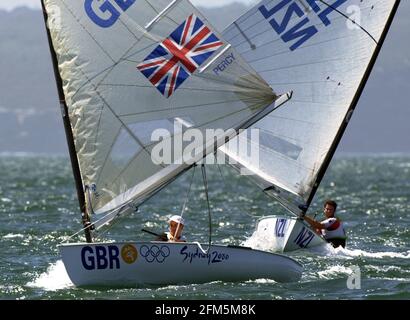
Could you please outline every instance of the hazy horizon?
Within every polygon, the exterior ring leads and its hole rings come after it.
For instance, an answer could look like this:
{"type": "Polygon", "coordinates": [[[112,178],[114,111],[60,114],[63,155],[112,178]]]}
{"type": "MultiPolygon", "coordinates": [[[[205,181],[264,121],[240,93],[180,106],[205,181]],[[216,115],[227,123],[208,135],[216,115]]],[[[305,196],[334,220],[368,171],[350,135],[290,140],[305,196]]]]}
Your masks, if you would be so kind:
{"type": "MultiPolygon", "coordinates": [[[[16,152],[43,154],[47,153],[60,155],[68,153],[60,112],[56,86],[41,11],[24,8],[20,8],[9,12],[0,9],[0,64],[2,72],[0,76],[0,154],[16,152]]],[[[406,20],[410,12],[410,2],[401,2],[398,13],[351,121],[338,149],[338,153],[393,153],[406,154],[410,152],[410,126],[408,122],[410,118],[410,111],[405,93],[410,91],[410,43],[406,40],[410,38],[410,21],[406,20]]],[[[217,28],[222,29],[229,22],[246,11],[247,6],[238,3],[220,8],[201,8],[201,10],[217,28]]]]}

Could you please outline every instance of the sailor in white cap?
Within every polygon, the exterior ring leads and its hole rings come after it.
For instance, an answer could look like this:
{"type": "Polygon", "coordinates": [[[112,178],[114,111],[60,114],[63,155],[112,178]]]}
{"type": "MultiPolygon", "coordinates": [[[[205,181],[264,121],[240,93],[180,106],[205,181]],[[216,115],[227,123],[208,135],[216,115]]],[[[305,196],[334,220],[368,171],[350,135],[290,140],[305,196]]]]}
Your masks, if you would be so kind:
{"type": "Polygon", "coordinates": [[[183,217],[178,215],[173,215],[169,220],[169,232],[166,232],[167,241],[174,242],[186,242],[186,237],[182,236],[182,232],[185,224],[183,217]]]}

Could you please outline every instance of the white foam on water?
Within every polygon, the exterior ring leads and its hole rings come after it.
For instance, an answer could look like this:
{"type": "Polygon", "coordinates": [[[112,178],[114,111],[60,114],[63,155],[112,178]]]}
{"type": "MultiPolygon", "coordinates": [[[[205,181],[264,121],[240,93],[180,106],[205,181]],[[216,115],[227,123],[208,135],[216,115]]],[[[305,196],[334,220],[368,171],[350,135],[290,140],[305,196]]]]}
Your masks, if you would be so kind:
{"type": "Polygon", "coordinates": [[[343,275],[346,276],[351,275],[353,271],[352,270],[351,268],[340,265],[335,265],[337,266],[333,266],[325,270],[321,271],[318,272],[319,278],[324,279],[334,279],[336,275],[337,276],[343,275]]]}
{"type": "MultiPolygon", "coordinates": [[[[303,250],[307,250],[313,253],[326,256],[333,256],[338,258],[342,258],[351,259],[359,257],[382,259],[389,258],[410,259],[410,250],[402,252],[392,252],[388,251],[384,252],[368,252],[363,250],[357,249],[342,248],[342,247],[335,248],[330,244],[326,244],[314,247],[307,249],[300,249],[303,250]]],[[[256,231],[247,239],[240,244],[255,249],[262,250],[266,251],[277,252],[281,250],[281,246],[276,242],[275,238],[268,233],[264,232],[258,232],[256,231]]]]}
{"type": "Polygon", "coordinates": [[[62,260],[60,260],[55,263],[50,265],[46,272],[40,275],[32,282],[27,283],[27,286],[35,288],[41,288],[47,291],[55,291],[68,288],[74,286],[69,278],[62,260]]]}
{"type": "Polygon", "coordinates": [[[403,252],[368,252],[363,250],[357,249],[351,249],[339,247],[340,248],[334,248],[329,245],[324,248],[324,253],[327,255],[350,258],[362,257],[379,259],[390,258],[410,259],[410,250],[403,252]]]}
{"type": "Polygon", "coordinates": [[[18,238],[22,238],[26,237],[22,234],[16,234],[10,233],[8,234],[4,236],[3,235],[3,239],[10,239],[18,238]]]}
{"type": "Polygon", "coordinates": [[[243,246],[249,247],[253,249],[261,250],[266,251],[271,251],[276,252],[281,250],[281,248],[277,242],[275,241],[275,237],[273,237],[266,233],[260,233],[256,231],[250,237],[240,244],[243,246]]]}
{"type": "Polygon", "coordinates": [[[257,280],[253,280],[247,281],[247,283],[251,283],[264,284],[273,284],[277,283],[277,282],[271,279],[255,279],[257,280]]]}

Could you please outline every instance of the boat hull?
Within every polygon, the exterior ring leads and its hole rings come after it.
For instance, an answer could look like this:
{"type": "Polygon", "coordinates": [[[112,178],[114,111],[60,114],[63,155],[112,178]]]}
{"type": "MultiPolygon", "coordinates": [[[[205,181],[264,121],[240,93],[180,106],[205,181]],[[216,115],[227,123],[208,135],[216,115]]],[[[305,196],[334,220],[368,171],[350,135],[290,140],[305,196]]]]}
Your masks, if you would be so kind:
{"type": "Polygon", "coordinates": [[[59,247],[66,270],[72,282],[77,286],[99,286],[132,287],[144,285],[159,285],[201,283],[216,281],[243,281],[255,279],[270,279],[280,282],[294,282],[300,280],[303,269],[302,265],[293,259],[282,255],[242,247],[213,245],[208,254],[204,254],[197,243],[140,242],[129,243],[98,243],[90,244],[84,243],[59,245],[59,247]]]}
{"type": "Polygon", "coordinates": [[[271,216],[262,218],[258,222],[254,234],[261,238],[267,239],[267,242],[271,243],[272,251],[277,252],[288,252],[303,249],[307,249],[320,246],[326,246],[327,242],[309,228],[300,220],[296,218],[271,216]]]}

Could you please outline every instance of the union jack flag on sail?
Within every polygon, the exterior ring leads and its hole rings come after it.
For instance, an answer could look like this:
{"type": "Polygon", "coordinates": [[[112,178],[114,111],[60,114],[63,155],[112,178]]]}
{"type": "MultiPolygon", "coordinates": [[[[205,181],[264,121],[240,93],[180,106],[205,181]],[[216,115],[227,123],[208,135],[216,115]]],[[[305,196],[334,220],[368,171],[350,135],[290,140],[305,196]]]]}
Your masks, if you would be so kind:
{"type": "Polygon", "coordinates": [[[215,52],[220,48],[223,44],[215,34],[193,13],[167,38],[149,55],[137,67],[162,94],[168,99],[181,85],[187,79],[215,52]]]}

